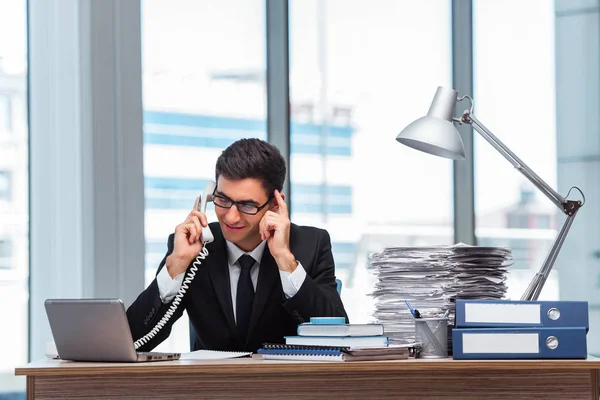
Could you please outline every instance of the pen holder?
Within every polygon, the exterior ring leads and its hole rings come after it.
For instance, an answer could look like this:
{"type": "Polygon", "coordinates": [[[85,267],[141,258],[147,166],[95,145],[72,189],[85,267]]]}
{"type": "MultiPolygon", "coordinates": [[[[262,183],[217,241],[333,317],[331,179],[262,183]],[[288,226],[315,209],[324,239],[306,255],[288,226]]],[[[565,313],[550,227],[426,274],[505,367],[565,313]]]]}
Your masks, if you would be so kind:
{"type": "Polygon", "coordinates": [[[448,318],[415,318],[415,336],[416,342],[422,343],[421,350],[419,356],[421,358],[448,358],[448,318]]]}

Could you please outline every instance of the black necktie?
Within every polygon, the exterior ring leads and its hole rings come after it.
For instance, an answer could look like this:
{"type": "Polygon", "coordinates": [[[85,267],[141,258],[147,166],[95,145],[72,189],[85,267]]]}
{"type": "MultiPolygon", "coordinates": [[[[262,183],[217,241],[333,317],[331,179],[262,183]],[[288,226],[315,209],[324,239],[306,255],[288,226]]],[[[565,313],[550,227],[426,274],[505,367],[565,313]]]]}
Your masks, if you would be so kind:
{"type": "Polygon", "coordinates": [[[240,257],[238,261],[241,267],[241,273],[238,281],[236,301],[236,316],[237,324],[241,339],[245,343],[248,331],[252,310],[254,295],[254,289],[250,272],[255,261],[250,255],[245,254],[240,257]]]}

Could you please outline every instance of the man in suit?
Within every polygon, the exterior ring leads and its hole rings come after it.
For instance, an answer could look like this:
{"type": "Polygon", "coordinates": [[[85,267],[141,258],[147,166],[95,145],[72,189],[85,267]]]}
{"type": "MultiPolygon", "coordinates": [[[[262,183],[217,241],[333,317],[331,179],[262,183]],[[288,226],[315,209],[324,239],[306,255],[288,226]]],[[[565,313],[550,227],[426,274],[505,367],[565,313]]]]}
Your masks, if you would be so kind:
{"type": "Polygon", "coordinates": [[[218,222],[209,224],[204,214],[197,210],[197,203],[184,222],[178,225],[168,239],[167,254],[158,267],[157,276],[128,309],[127,316],[134,340],[138,340],[152,330],[170,308],[182,285],[186,271],[193,265],[202,249],[202,227],[209,225],[215,240],[205,246],[209,254],[203,259],[180,304],[165,325],[138,350],[149,351],[170,335],[171,326],[186,310],[196,333],[194,349],[204,349],[238,351],[255,351],[265,342],[284,343],[284,336],[295,335],[298,324],[309,321],[310,317],[347,316],[336,288],[334,265],[329,234],[325,230],[291,224],[282,190],[286,172],[285,161],[275,146],[258,139],[241,139],[223,151],[216,163],[216,187],[213,197],[218,222]]]}

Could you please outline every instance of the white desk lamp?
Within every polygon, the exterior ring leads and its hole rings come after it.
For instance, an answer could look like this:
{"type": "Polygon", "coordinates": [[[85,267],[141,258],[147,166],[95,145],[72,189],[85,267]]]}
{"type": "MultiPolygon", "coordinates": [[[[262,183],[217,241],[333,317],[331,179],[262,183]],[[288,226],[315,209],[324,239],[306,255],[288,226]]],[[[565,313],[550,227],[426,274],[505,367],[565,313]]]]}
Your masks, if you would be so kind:
{"type": "Polygon", "coordinates": [[[396,138],[398,142],[418,150],[435,155],[456,160],[465,158],[465,152],[463,143],[459,133],[452,122],[469,124],[547,197],[568,217],[557,236],[549,253],[542,266],[532,280],[520,300],[537,300],[544,285],[551,271],[560,250],[576,215],[585,202],[585,197],[579,188],[573,187],[582,194],[583,201],[577,200],[569,200],[559,194],[536,174],[495,136],[473,115],[473,100],[468,96],[458,97],[458,92],[450,88],[438,87],[432,103],[426,116],[420,118],[408,125],[396,138]],[[456,104],[467,98],[471,104],[470,109],[463,111],[461,118],[454,118],[456,104]]]}

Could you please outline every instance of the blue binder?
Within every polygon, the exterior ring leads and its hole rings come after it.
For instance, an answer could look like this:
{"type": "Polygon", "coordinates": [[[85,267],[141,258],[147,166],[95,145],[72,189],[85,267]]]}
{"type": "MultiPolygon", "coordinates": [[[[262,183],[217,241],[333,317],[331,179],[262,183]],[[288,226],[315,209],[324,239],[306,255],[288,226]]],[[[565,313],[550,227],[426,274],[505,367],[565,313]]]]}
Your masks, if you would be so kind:
{"type": "Polygon", "coordinates": [[[453,353],[453,358],[457,360],[466,359],[585,359],[587,355],[586,330],[583,326],[574,328],[501,328],[453,329],[452,333],[453,353]]]}
{"type": "Polygon", "coordinates": [[[501,300],[474,300],[456,299],[456,308],[455,327],[460,328],[503,327],[586,327],[586,332],[589,326],[588,315],[588,302],[584,301],[523,301],[501,300]]]}

